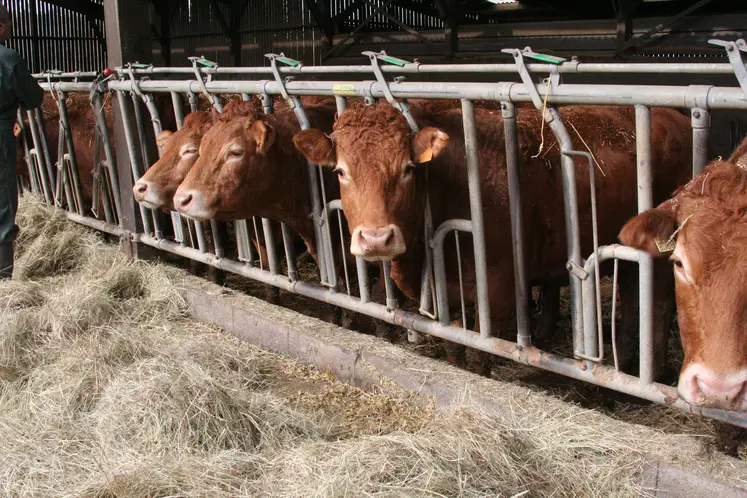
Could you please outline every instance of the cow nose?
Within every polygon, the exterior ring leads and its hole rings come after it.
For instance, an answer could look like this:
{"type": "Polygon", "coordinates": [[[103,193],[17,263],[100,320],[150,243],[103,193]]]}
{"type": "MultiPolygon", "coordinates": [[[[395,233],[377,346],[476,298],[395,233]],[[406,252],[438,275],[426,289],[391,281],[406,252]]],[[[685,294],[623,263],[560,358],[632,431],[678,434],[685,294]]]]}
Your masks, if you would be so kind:
{"type": "Polygon", "coordinates": [[[359,237],[360,237],[360,246],[364,251],[371,252],[369,251],[379,252],[386,251],[391,246],[394,239],[394,230],[390,227],[378,227],[380,228],[368,229],[361,229],[359,237]]]}
{"type": "Polygon", "coordinates": [[[724,403],[732,405],[740,401],[744,396],[745,381],[739,380],[722,380],[715,376],[700,375],[695,377],[695,381],[697,386],[700,390],[707,400],[716,401],[723,401],[724,403]]]}
{"type": "Polygon", "coordinates": [[[147,183],[138,181],[134,186],[133,189],[134,194],[137,196],[143,197],[146,193],[148,189],[148,185],[147,183]]]}
{"type": "Polygon", "coordinates": [[[193,193],[187,193],[185,194],[179,194],[174,197],[174,204],[178,209],[182,209],[187,208],[193,199],[193,193]]]}
{"type": "Polygon", "coordinates": [[[747,411],[747,400],[745,396],[745,391],[747,387],[747,372],[741,372],[726,374],[719,374],[702,365],[693,365],[684,371],[679,381],[679,390],[683,398],[690,403],[703,406],[735,411],[747,411]]]}

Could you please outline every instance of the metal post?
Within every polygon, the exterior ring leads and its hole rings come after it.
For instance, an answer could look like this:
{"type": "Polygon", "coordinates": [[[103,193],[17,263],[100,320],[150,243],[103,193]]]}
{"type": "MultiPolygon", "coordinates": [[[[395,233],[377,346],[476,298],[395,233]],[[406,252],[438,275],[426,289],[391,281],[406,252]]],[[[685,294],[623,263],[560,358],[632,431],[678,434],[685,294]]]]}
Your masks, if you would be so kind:
{"type": "Polygon", "coordinates": [[[710,157],[708,147],[708,143],[710,124],[710,114],[709,110],[702,108],[693,108],[691,111],[691,122],[693,134],[693,156],[692,175],[694,179],[707,165],[710,157]]]}
{"type": "Polygon", "coordinates": [[[184,118],[184,114],[182,104],[182,100],[181,95],[177,92],[171,92],[171,94],[174,111],[177,127],[180,130],[183,126],[184,118]]]}
{"type": "Polygon", "coordinates": [[[268,265],[272,275],[277,275],[279,272],[279,264],[277,260],[277,256],[271,222],[270,219],[262,218],[262,225],[268,258],[268,265]]]}
{"type": "Polygon", "coordinates": [[[520,172],[516,110],[514,104],[507,102],[502,102],[501,107],[504,124],[504,137],[505,141],[511,226],[514,267],[515,291],[517,322],[517,343],[522,347],[531,347],[531,329],[527,302],[529,293],[526,271],[524,246],[520,172]]]}
{"type": "Polygon", "coordinates": [[[640,301],[639,308],[640,345],[640,371],[639,375],[641,383],[650,384],[654,382],[654,361],[655,357],[654,350],[655,343],[654,336],[653,311],[654,267],[653,261],[650,255],[646,254],[641,256],[639,264],[639,297],[640,301]]]}
{"type": "Polygon", "coordinates": [[[40,107],[33,110],[32,112],[35,118],[36,127],[38,128],[41,148],[36,150],[38,153],[43,155],[45,165],[49,179],[50,187],[55,184],[56,178],[52,164],[51,157],[45,132],[43,116],[41,112],[41,108],[40,107]]]}
{"type": "Polygon", "coordinates": [[[296,266],[296,256],[293,244],[293,232],[289,229],[285,223],[281,223],[282,234],[283,238],[286,260],[288,276],[291,281],[296,281],[298,278],[298,274],[296,266]]]}
{"type": "Polygon", "coordinates": [[[199,100],[197,94],[193,92],[188,92],[187,95],[188,95],[188,99],[191,112],[195,112],[199,110],[199,100]]]}
{"type": "MultiPolygon", "coordinates": [[[[127,107],[127,102],[124,96],[124,92],[116,91],[119,107],[119,111],[123,127],[127,149],[129,154],[129,162],[131,166],[131,178],[130,182],[134,184],[140,177],[140,169],[138,161],[138,153],[132,128],[132,124],[127,107]]],[[[149,218],[147,210],[144,206],[138,204],[145,233],[147,234],[152,232],[149,218]]],[[[126,197],[120,192],[124,204],[126,197]]],[[[123,158],[120,155],[120,161],[123,158]]]]}
{"type": "MultiPolygon", "coordinates": [[[[470,199],[470,207],[475,266],[476,288],[480,333],[482,337],[491,337],[491,313],[488,292],[487,266],[484,229],[482,199],[480,187],[480,178],[476,122],[474,105],[470,100],[462,99],[462,108],[465,144],[467,159],[467,171],[470,199]]],[[[526,298],[522,301],[526,304],[526,298]]]]}
{"type": "Polygon", "coordinates": [[[31,131],[33,144],[34,153],[38,167],[40,178],[46,203],[53,205],[54,203],[54,198],[51,187],[51,179],[47,169],[43,155],[41,152],[41,139],[38,126],[37,126],[34,114],[32,111],[27,111],[27,114],[29,122],[29,127],[31,131]]]}
{"type": "Polygon", "coordinates": [[[93,95],[95,121],[106,158],[106,167],[108,171],[108,176],[113,192],[114,203],[119,225],[122,226],[122,208],[121,203],[117,163],[112,148],[106,121],[101,93],[97,91],[93,95]]]}
{"type": "Polygon", "coordinates": [[[650,108],[640,105],[635,105],[636,134],[637,176],[638,208],[638,214],[653,208],[653,188],[651,142],[651,113],[650,108]]]}
{"type": "MultiPolygon", "coordinates": [[[[74,193],[77,198],[77,213],[83,215],[84,210],[82,205],[83,199],[82,190],[79,177],[78,163],[71,130],[67,108],[65,101],[69,95],[65,92],[61,92],[58,104],[60,119],[60,124],[64,132],[65,141],[68,152],[70,163],[70,176],[73,182],[74,193]]],[[[64,156],[59,159],[64,161],[64,156]]],[[[65,167],[64,162],[61,165],[65,167]]]]}

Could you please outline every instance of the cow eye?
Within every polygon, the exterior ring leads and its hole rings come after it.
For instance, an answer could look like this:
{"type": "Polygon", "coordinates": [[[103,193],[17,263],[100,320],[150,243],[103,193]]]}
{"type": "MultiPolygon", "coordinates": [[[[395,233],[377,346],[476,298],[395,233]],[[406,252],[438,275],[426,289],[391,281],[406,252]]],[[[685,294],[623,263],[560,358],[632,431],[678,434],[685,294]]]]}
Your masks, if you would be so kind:
{"type": "Polygon", "coordinates": [[[409,174],[414,173],[415,169],[415,165],[411,163],[406,165],[404,170],[405,174],[409,174]]]}
{"type": "Polygon", "coordinates": [[[682,269],[683,268],[683,264],[681,260],[672,258],[672,262],[676,268],[682,269]]]}
{"type": "Polygon", "coordinates": [[[343,169],[339,168],[336,168],[332,171],[336,172],[339,178],[345,178],[345,172],[343,169]]]}
{"type": "Polygon", "coordinates": [[[198,153],[198,150],[195,148],[190,148],[183,151],[182,155],[186,156],[189,155],[194,155],[198,153]]]}
{"type": "Polygon", "coordinates": [[[239,149],[233,149],[229,151],[229,156],[233,158],[237,158],[242,157],[244,153],[243,150],[239,149]]]}

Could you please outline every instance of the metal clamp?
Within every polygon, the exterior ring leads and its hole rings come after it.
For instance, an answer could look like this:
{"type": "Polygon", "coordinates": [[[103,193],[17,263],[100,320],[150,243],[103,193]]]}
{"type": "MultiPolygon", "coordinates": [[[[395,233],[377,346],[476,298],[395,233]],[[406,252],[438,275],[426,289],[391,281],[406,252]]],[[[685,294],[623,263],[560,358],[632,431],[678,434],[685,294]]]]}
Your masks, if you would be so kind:
{"type": "Polygon", "coordinates": [[[724,47],[726,50],[727,56],[733,68],[736,77],[741,88],[746,98],[747,98],[747,68],[743,60],[740,52],[744,52],[747,53],[747,44],[744,39],[739,39],[735,41],[727,41],[715,39],[712,39],[708,42],[713,45],[724,47]]]}
{"type": "Polygon", "coordinates": [[[292,67],[300,67],[303,65],[301,61],[286,57],[282,52],[279,54],[269,53],[264,55],[270,60],[271,70],[275,80],[280,87],[281,94],[288,104],[291,109],[295,109],[298,104],[297,100],[289,94],[286,88],[286,81],[284,81],[281,75],[277,63],[279,62],[292,67]]]}
{"type": "MultiPolygon", "coordinates": [[[[544,102],[535,85],[529,72],[524,60],[524,56],[549,62],[551,60],[560,60],[560,62],[552,62],[556,64],[566,60],[564,59],[533,52],[530,47],[526,47],[522,50],[516,49],[502,49],[502,53],[506,53],[512,55],[515,61],[518,73],[533,103],[538,110],[542,110],[544,106],[544,102]]],[[[552,86],[559,84],[559,72],[552,73],[547,84],[552,86]]],[[[553,117],[545,111],[544,120],[549,123],[553,117]]]]}
{"type": "MultiPolygon", "coordinates": [[[[193,56],[187,58],[192,64],[193,72],[202,92],[214,108],[220,113],[222,113],[223,109],[220,99],[210,93],[207,88],[205,80],[198,66],[206,67],[212,69],[217,69],[218,65],[217,63],[209,60],[202,56],[198,57],[193,56]]],[[[212,75],[208,74],[206,78],[208,82],[212,81],[212,75]]]]}
{"type": "Polygon", "coordinates": [[[404,98],[402,102],[399,102],[395,99],[383,74],[379,65],[379,60],[402,67],[410,62],[394,57],[389,56],[382,50],[381,52],[365,51],[361,54],[369,57],[374,74],[378,82],[382,85],[385,97],[389,103],[403,114],[408,123],[413,133],[419,133],[419,128],[411,113],[409,105],[404,98]]]}

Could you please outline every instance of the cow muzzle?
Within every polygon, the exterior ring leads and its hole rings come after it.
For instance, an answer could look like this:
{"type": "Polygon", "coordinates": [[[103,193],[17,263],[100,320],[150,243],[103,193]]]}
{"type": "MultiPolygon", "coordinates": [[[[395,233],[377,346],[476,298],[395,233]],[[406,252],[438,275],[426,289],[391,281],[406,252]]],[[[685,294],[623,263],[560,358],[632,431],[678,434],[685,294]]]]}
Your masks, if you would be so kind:
{"type": "Polygon", "coordinates": [[[387,226],[374,228],[362,226],[357,226],[352,235],[351,246],[351,253],[356,256],[360,256],[369,261],[388,261],[404,253],[406,249],[406,246],[400,228],[391,224],[387,226]]]}
{"type": "Polygon", "coordinates": [[[207,208],[205,202],[203,192],[193,189],[184,189],[178,188],[173,199],[175,209],[185,216],[197,221],[206,221],[210,219],[214,216],[213,210],[207,208]]]}
{"type": "Polygon", "coordinates": [[[704,407],[717,408],[730,411],[747,412],[747,370],[743,369],[739,372],[727,374],[719,374],[700,364],[694,364],[687,367],[680,376],[678,384],[678,390],[681,397],[690,404],[704,407]]]}
{"type": "Polygon", "coordinates": [[[134,185],[133,189],[134,199],[148,209],[158,209],[164,206],[166,202],[160,194],[160,189],[155,185],[152,182],[140,180],[134,185]]]}

